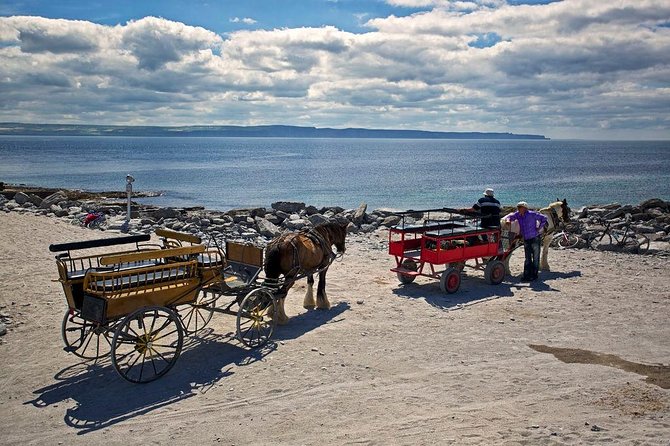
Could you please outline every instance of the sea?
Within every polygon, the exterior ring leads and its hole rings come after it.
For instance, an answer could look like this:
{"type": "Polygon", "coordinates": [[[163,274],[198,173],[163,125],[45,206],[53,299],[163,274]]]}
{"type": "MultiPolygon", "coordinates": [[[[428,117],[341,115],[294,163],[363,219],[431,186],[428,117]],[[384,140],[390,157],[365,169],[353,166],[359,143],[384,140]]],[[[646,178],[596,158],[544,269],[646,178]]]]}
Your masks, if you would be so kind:
{"type": "Polygon", "coordinates": [[[86,137],[0,136],[0,181],[13,184],[98,191],[126,191],[126,174],[134,176],[133,191],[160,193],[157,197],[137,199],[140,203],[179,207],[201,206],[213,210],[252,207],[268,207],[275,201],[297,201],[318,207],[327,206],[354,208],[365,202],[369,209],[403,210],[469,206],[490,186],[503,204],[514,204],[522,200],[537,208],[564,197],[573,209],[583,205],[612,203],[635,204],[652,197],[670,200],[670,141],[502,140],[350,139],[171,137],[86,137]]]}

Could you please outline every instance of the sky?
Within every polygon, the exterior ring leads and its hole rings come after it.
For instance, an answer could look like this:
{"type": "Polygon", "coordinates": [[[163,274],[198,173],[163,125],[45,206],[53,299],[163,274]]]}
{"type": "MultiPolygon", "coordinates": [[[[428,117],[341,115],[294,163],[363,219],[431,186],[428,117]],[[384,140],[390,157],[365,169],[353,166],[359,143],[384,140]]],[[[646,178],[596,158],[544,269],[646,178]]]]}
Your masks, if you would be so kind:
{"type": "Polygon", "coordinates": [[[575,0],[553,1],[455,0],[131,0],[103,1],[3,0],[0,4],[0,122],[138,125],[261,125],[276,124],[323,127],[531,133],[561,139],[670,139],[670,0],[575,0]]]}

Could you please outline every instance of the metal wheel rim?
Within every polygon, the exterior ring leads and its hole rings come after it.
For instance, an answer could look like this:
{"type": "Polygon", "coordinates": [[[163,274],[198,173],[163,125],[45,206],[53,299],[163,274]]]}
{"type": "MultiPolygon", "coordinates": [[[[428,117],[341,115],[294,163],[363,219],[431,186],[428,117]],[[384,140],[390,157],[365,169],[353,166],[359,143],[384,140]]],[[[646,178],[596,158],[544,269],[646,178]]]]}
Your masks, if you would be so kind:
{"type": "Polygon", "coordinates": [[[180,305],[176,308],[186,334],[190,335],[195,333],[206,327],[211,320],[216,306],[216,298],[207,296],[210,294],[215,295],[209,291],[200,290],[195,302],[190,304],[180,305]]]}
{"type": "Polygon", "coordinates": [[[112,344],[108,327],[103,326],[87,321],[79,316],[78,312],[71,310],[66,310],[61,326],[61,336],[67,351],[83,359],[89,360],[102,358],[110,354],[112,344]]]}
{"type": "Polygon", "coordinates": [[[238,311],[236,324],[237,328],[237,337],[243,344],[250,348],[257,348],[266,344],[271,337],[276,325],[277,313],[277,308],[275,299],[270,291],[262,289],[256,289],[247,294],[241,303],[238,311]]]}
{"type": "Polygon", "coordinates": [[[500,283],[504,279],[505,273],[505,269],[504,265],[500,262],[496,262],[492,268],[491,271],[491,279],[494,284],[496,284],[500,283]]]}
{"type": "Polygon", "coordinates": [[[154,380],[166,374],[175,364],[180,354],[183,343],[183,331],[181,322],[175,312],[165,307],[150,307],[137,310],[124,318],[115,332],[112,344],[112,361],[115,368],[122,378],[135,383],[146,383],[154,380]]]}

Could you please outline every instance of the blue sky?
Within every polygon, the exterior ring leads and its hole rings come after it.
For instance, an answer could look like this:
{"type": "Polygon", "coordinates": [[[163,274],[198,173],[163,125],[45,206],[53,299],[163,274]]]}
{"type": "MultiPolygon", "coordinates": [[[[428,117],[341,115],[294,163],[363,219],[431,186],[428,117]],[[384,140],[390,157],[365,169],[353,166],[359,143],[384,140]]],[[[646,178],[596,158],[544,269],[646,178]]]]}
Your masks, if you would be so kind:
{"type": "Polygon", "coordinates": [[[241,125],[280,124],[337,127],[405,128],[450,131],[501,131],[542,134],[558,138],[670,139],[670,2],[663,0],[604,2],[599,0],[531,1],[478,0],[466,1],[441,0],[175,1],[4,1],[0,6],[0,121],[158,125],[227,124],[241,125]]]}

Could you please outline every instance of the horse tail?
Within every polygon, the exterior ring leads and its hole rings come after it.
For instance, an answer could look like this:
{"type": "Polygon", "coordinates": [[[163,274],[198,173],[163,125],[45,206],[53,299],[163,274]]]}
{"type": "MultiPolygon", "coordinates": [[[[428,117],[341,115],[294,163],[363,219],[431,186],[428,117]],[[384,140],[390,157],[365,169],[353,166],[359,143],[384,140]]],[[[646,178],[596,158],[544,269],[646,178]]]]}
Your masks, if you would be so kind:
{"type": "Polygon", "coordinates": [[[264,268],[265,274],[267,278],[277,279],[281,273],[281,255],[280,250],[278,245],[274,245],[267,249],[266,254],[266,258],[264,268]]]}

